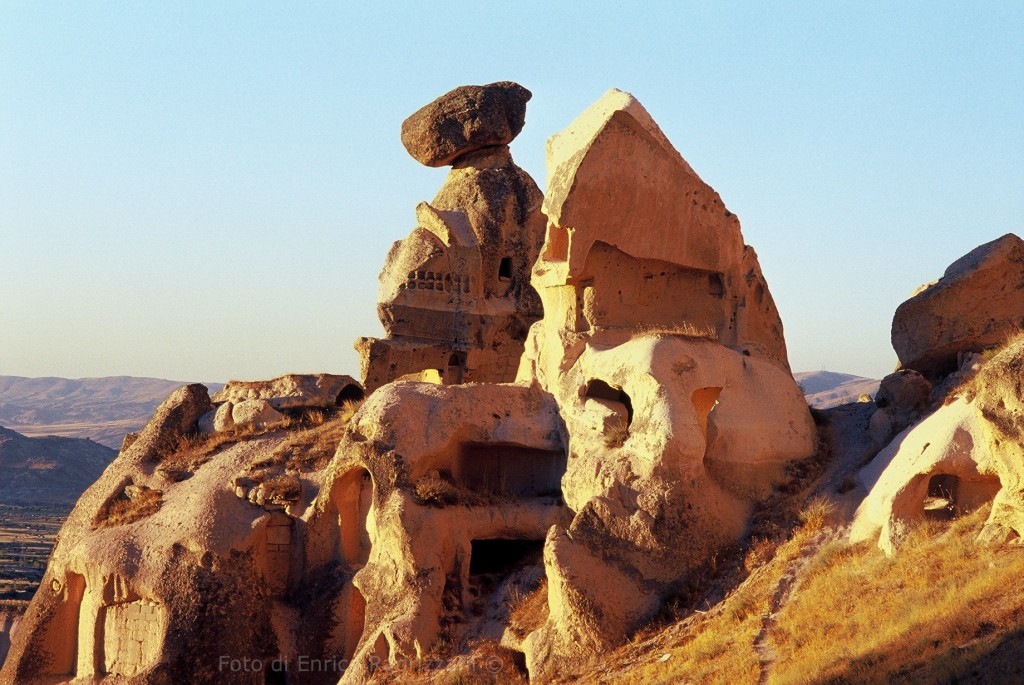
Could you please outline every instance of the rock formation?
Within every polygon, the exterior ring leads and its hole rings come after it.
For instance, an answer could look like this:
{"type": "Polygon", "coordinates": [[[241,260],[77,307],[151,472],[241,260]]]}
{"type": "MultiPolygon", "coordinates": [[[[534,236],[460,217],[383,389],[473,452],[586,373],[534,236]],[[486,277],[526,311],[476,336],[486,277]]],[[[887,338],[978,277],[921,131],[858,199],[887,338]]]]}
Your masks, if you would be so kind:
{"type": "Polygon", "coordinates": [[[917,370],[933,381],[956,370],[965,353],[978,352],[996,347],[1024,328],[1024,242],[1014,234],[1008,234],[976,248],[950,265],[939,280],[921,287],[896,310],[892,325],[892,344],[903,367],[917,370]]]}
{"type": "Polygon", "coordinates": [[[876,400],[880,407],[871,418],[870,431],[878,444],[902,430],[863,470],[858,479],[868,494],[858,510],[851,532],[852,539],[877,541],[880,548],[892,555],[909,526],[925,518],[950,519],[990,502],[993,508],[981,537],[986,540],[1009,540],[1024,536],[1024,454],[1020,427],[1024,412],[1019,372],[1024,366],[1024,339],[1014,334],[1024,323],[1024,243],[1011,233],[977,248],[951,265],[942,278],[900,306],[893,321],[893,341],[902,362],[932,376],[936,389],[916,370],[904,369],[884,379],[876,400]],[[945,404],[915,423],[928,409],[931,395],[947,396],[945,404]],[[988,361],[976,351],[999,349],[988,361]]]}
{"type": "Polygon", "coordinates": [[[529,91],[514,83],[502,82],[483,86],[464,86],[447,93],[409,117],[402,125],[402,141],[415,159],[429,166],[452,165],[452,170],[433,201],[416,207],[417,228],[391,248],[381,273],[378,312],[387,335],[386,339],[362,338],[355,345],[361,357],[363,384],[368,392],[399,377],[427,379],[448,384],[476,381],[505,382],[513,380],[529,326],[541,316],[540,303],[528,280],[543,237],[543,218],[540,213],[541,193],[533,179],[513,162],[507,145],[522,130],[529,91]]]}
{"type": "Polygon", "coordinates": [[[662,596],[744,531],[752,502],[769,493],[785,462],[814,453],[814,427],[800,391],[789,372],[782,325],[752,248],[744,245],[738,221],[665,138],[646,110],[631,95],[612,90],[548,143],[547,235],[532,281],[544,303],[545,318],[532,329],[517,381],[536,384],[553,394],[566,425],[569,459],[561,487],[574,521],[550,530],[544,547],[550,612],[547,624],[526,640],[531,673],[553,668],[557,656],[598,649],[621,640],[653,614],[662,596]]]}
{"type": "Polygon", "coordinates": [[[529,285],[525,280],[544,232],[539,190],[512,162],[504,145],[519,129],[527,93],[511,83],[454,91],[414,117],[402,132],[418,160],[455,166],[434,204],[419,206],[420,227],[392,250],[382,277],[381,314],[391,338],[361,343],[371,393],[350,421],[335,404],[359,388],[344,377],[288,377],[260,383],[231,383],[211,400],[202,385],[175,392],[79,502],[60,536],[42,587],[30,605],[0,680],[127,678],[129,682],[280,682],[270,665],[314,657],[328,665],[308,682],[363,682],[377,666],[467,649],[475,640],[490,639],[519,654],[535,679],[551,676],[562,659],[578,659],[620,642],[650,619],[664,599],[745,533],[752,507],[783,480],[783,465],[814,453],[816,430],[789,370],[782,326],[753,249],[744,245],[738,221],[681,157],[636,99],[613,89],[550,143],[546,238],[529,285]],[[512,624],[512,598],[544,591],[549,611],[528,625],[512,624]],[[431,368],[445,385],[390,378],[431,368]],[[505,378],[518,365],[515,383],[457,383],[505,378]]]}

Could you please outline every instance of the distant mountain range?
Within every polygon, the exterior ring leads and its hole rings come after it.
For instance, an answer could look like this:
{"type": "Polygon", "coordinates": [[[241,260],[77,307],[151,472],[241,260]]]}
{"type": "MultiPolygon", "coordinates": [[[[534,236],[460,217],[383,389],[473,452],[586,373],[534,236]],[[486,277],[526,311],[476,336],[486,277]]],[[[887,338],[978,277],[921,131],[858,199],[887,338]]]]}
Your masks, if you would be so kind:
{"type": "MultiPolygon", "coordinates": [[[[0,424],[26,436],[54,435],[89,439],[111,448],[118,449],[126,433],[138,431],[143,427],[159,404],[185,382],[160,379],[124,376],[78,379],[69,379],[52,377],[32,378],[13,376],[0,376],[0,424]]],[[[212,394],[224,386],[217,383],[206,383],[212,394]]]]}
{"type": "Polygon", "coordinates": [[[816,408],[823,409],[858,401],[859,397],[864,393],[873,397],[879,386],[879,380],[825,370],[813,372],[799,372],[792,374],[801,387],[809,404],[816,408]]]}
{"type": "Polygon", "coordinates": [[[27,437],[9,429],[0,428],[0,504],[36,505],[47,504],[73,505],[85,489],[93,483],[118,453],[114,450],[87,439],[60,437],[27,437]]]}

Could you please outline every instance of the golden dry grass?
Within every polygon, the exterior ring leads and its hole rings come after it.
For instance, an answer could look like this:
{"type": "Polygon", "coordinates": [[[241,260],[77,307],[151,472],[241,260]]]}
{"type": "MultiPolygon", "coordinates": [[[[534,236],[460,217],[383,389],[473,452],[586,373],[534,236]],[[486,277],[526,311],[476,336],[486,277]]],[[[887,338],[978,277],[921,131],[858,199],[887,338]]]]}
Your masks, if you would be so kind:
{"type": "Polygon", "coordinates": [[[94,520],[94,525],[100,527],[108,527],[135,522],[151,515],[158,511],[162,503],[162,492],[143,486],[130,486],[122,491],[120,495],[110,500],[97,514],[94,520]]]}
{"type": "Polygon", "coordinates": [[[942,528],[939,524],[923,524],[913,530],[892,560],[870,545],[852,546],[836,543],[821,550],[809,568],[798,594],[782,611],[772,635],[780,656],[773,672],[773,683],[800,683],[809,681],[890,682],[895,679],[951,681],[971,660],[977,650],[1024,625],[1024,590],[1018,580],[1024,569],[1024,550],[1018,546],[982,546],[974,541],[990,509],[985,507],[942,528]]]}
{"type": "Polygon", "coordinates": [[[521,597],[518,602],[514,603],[509,616],[509,628],[522,638],[529,633],[538,628],[546,621],[549,612],[547,598],[548,585],[545,577],[538,587],[521,597]]]}

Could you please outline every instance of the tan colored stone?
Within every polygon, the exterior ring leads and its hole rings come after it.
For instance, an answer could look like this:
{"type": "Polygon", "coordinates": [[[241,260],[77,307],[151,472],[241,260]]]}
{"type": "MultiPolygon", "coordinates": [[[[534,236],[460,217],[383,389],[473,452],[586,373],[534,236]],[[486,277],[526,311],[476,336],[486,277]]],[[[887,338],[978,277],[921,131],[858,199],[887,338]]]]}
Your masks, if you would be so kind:
{"type": "Polygon", "coordinates": [[[892,343],[902,366],[916,370],[933,380],[957,370],[958,355],[997,347],[1024,327],[1024,242],[1014,234],[1009,234],[980,246],[951,264],[939,280],[919,290],[896,310],[892,325],[892,343]]]}
{"type": "Polygon", "coordinates": [[[288,374],[268,381],[231,381],[219,392],[214,395],[212,401],[218,403],[238,403],[248,400],[265,400],[276,410],[280,411],[300,409],[325,409],[342,405],[345,401],[362,399],[363,393],[361,386],[356,380],[346,375],[324,374],[288,374]]]}
{"type": "Polygon", "coordinates": [[[267,400],[259,399],[254,399],[243,401],[233,404],[231,410],[232,424],[237,427],[251,426],[260,429],[284,423],[287,417],[275,410],[267,400]]]}
{"type": "Polygon", "coordinates": [[[497,384],[441,385],[396,381],[372,393],[354,417],[329,469],[307,530],[306,561],[312,570],[339,562],[356,573],[352,581],[365,606],[365,622],[354,638],[348,633],[336,636],[336,650],[355,655],[343,682],[362,682],[368,675],[372,658],[384,651],[393,660],[426,654],[441,634],[444,605],[469,621],[475,575],[474,548],[480,541],[505,540],[514,547],[521,540],[533,541],[537,556],[508,572],[532,568],[540,576],[540,552],[546,533],[555,523],[568,524],[569,516],[561,499],[560,480],[566,464],[558,411],[550,395],[534,387],[497,384]]]}
{"type": "Polygon", "coordinates": [[[860,472],[858,480],[869,493],[857,511],[851,531],[852,541],[876,541],[881,549],[891,556],[911,525],[927,515],[940,518],[968,511],[992,499],[1000,487],[995,465],[990,459],[982,428],[984,422],[974,406],[962,398],[943,406],[914,426],[903,431],[860,472]],[[942,478],[951,477],[957,486],[951,489],[942,478]],[[939,495],[943,489],[949,491],[947,498],[939,495]]]}
{"type": "Polygon", "coordinates": [[[1019,383],[1019,371],[1024,365],[1024,339],[1018,338],[989,360],[973,379],[974,392],[968,391],[901,433],[858,476],[869,493],[859,508],[851,532],[851,539],[876,541],[887,554],[894,554],[907,527],[926,517],[950,519],[991,501],[993,508],[979,539],[990,542],[1006,542],[1024,537],[1024,435],[1024,400],[1019,383]]]}
{"type": "Polygon", "coordinates": [[[569,436],[567,471],[561,482],[566,503],[575,516],[571,525],[549,534],[545,555],[550,605],[549,620],[525,645],[531,675],[553,674],[561,657],[573,658],[620,641],[657,611],[664,593],[744,532],[752,503],[770,493],[786,462],[813,454],[816,434],[802,394],[789,373],[781,323],[752,249],[744,246],[738,220],[670,144],[650,116],[632,96],[613,89],[548,144],[547,238],[534,270],[533,283],[544,303],[544,319],[532,327],[517,382],[537,384],[555,396],[569,436]],[[608,415],[614,405],[628,424],[624,432],[608,415]]]}
{"type": "Polygon", "coordinates": [[[417,228],[391,248],[380,276],[378,312],[387,337],[383,339],[361,338],[355,346],[361,357],[363,384],[369,392],[388,382],[424,372],[435,374],[446,384],[473,382],[508,382],[514,379],[529,326],[541,316],[540,302],[530,283],[530,273],[543,239],[542,196],[533,179],[514,163],[506,145],[475,150],[459,158],[432,203],[420,203],[416,210],[417,228]]]}

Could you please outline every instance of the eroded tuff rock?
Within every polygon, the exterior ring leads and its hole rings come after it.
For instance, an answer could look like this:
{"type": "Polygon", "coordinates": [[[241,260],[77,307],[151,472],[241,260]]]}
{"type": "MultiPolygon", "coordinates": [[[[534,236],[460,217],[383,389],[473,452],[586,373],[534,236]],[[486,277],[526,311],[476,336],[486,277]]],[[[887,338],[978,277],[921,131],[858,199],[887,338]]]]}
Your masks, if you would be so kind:
{"type": "Polygon", "coordinates": [[[956,370],[964,354],[997,347],[1024,327],[1024,242],[1014,234],[1008,234],[976,248],[950,265],[939,280],[919,288],[910,299],[899,306],[892,322],[892,344],[903,367],[917,370],[933,381],[956,370]]]}
{"type": "Polygon", "coordinates": [[[870,431],[877,441],[897,429],[901,431],[861,472],[858,479],[868,494],[858,510],[851,531],[851,539],[876,541],[886,553],[893,554],[910,525],[925,518],[948,520],[990,502],[993,508],[980,539],[992,541],[1018,540],[1024,533],[1024,434],[1021,430],[1024,408],[1020,379],[1024,364],[1024,340],[1018,335],[1024,311],[1024,243],[1011,234],[980,246],[952,264],[941,278],[898,307],[893,326],[893,342],[904,364],[915,368],[901,370],[884,379],[875,401],[881,406],[871,418],[870,431]],[[944,404],[915,423],[935,397],[946,397],[944,404]],[[988,361],[977,351],[999,349],[988,361]],[[934,390],[922,373],[938,381],[934,390]]]}
{"type": "Polygon", "coordinates": [[[1024,366],[1024,342],[1015,341],[985,364],[961,395],[897,436],[858,476],[868,495],[858,510],[850,535],[854,541],[874,540],[883,551],[892,555],[910,526],[923,519],[949,520],[991,502],[992,511],[979,539],[1000,542],[1024,538],[1024,433],[1024,401],[1019,377],[1024,366]]]}
{"type": "MultiPolygon", "coordinates": [[[[673,148],[638,101],[613,90],[550,142],[546,240],[539,191],[499,144],[462,154],[434,202],[418,207],[419,228],[393,249],[381,278],[381,314],[390,338],[362,343],[370,395],[348,423],[282,430],[269,421],[259,436],[243,438],[236,421],[251,408],[287,412],[279,382],[233,384],[212,403],[198,385],[175,394],[81,500],[61,534],[46,577],[15,640],[3,678],[24,682],[56,676],[155,683],[228,682],[219,656],[295,662],[301,654],[348,665],[341,682],[362,683],[378,663],[398,664],[488,639],[525,654],[531,677],[545,679],[563,660],[585,657],[622,640],[651,617],[666,596],[744,533],[752,506],[780,482],[785,462],[813,454],[814,424],[788,366],[782,326],[752,249],[744,245],[738,221],[673,148]],[[547,581],[547,616],[513,627],[509,606],[547,581]],[[449,385],[389,379],[428,371],[449,385]],[[214,451],[196,456],[195,440],[210,440],[214,451]],[[509,379],[516,368],[516,383],[464,383],[459,381],[509,379]],[[326,467],[320,459],[325,444],[336,449],[326,467]]],[[[238,683],[267,677],[262,673],[238,675],[238,683]]]]}
{"type": "Polygon", "coordinates": [[[529,90],[516,83],[505,81],[481,86],[469,85],[456,88],[423,107],[405,120],[401,128],[401,141],[411,156],[424,165],[434,167],[449,165],[468,153],[482,148],[507,145],[521,132],[525,122],[526,105],[532,95],[529,90]]]}
{"type": "Polygon", "coordinates": [[[474,606],[504,606],[506,623],[512,578],[493,587],[482,568],[503,544],[514,558],[505,570],[508,575],[532,571],[534,584],[542,576],[540,554],[545,534],[555,523],[567,523],[570,516],[561,500],[560,481],[566,461],[560,418],[552,397],[536,387],[495,384],[445,386],[407,381],[390,384],[373,393],[353,419],[325,478],[325,487],[310,521],[307,543],[307,562],[313,570],[342,563],[346,573],[353,573],[353,590],[338,599],[340,615],[365,617],[347,628],[359,643],[343,682],[358,683],[364,681],[374,660],[416,658],[429,652],[442,635],[449,644],[462,646],[472,630],[474,606]]]}
{"type": "Polygon", "coordinates": [[[506,144],[521,130],[528,91],[513,83],[455,90],[412,116],[403,128],[403,142],[418,139],[428,147],[446,146],[457,153],[453,168],[433,201],[416,207],[417,228],[391,248],[380,276],[378,313],[387,335],[385,339],[361,338],[355,345],[361,357],[363,384],[368,392],[397,378],[429,379],[447,384],[470,382],[507,382],[513,380],[529,326],[541,316],[540,301],[530,285],[530,272],[543,239],[542,194],[531,177],[514,163],[506,144]]]}
{"type": "Polygon", "coordinates": [[[547,235],[532,281],[544,302],[544,319],[532,328],[517,382],[537,384],[555,397],[568,434],[568,467],[561,484],[567,506],[575,513],[570,526],[551,528],[544,548],[550,612],[547,624],[527,638],[525,648],[532,675],[550,673],[561,656],[574,656],[619,642],[651,616],[666,592],[709,559],[714,550],[737,539],[744,530],[752,503],[765,496],[780,476],[783,463],[813,454],[816,432],[802,395],[789,373],[781,323],[752,248],[744,245],[738,220],[680,156],[641,105],[629,94],[612,90],[548,143],[547,235]]]}

